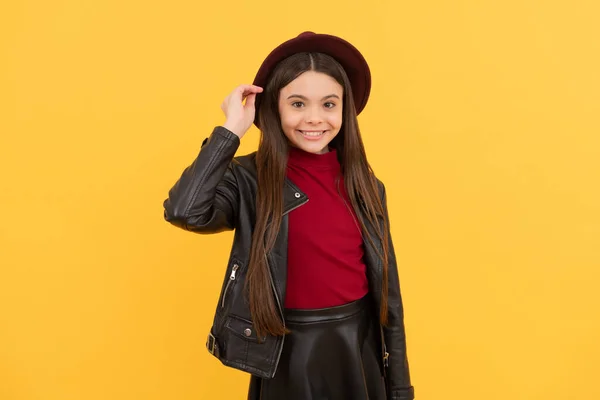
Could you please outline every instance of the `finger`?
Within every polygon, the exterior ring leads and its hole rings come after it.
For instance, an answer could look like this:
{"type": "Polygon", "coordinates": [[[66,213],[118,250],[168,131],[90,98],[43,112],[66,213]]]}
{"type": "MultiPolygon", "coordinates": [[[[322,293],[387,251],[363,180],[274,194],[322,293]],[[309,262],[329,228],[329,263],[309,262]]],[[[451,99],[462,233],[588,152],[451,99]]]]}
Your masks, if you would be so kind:
{"type": "Polygon", "coordinates": [[[240,85],[237,91],[243,95],[246,95],[250,93],[261,93],[263,90],[263,88],[258,86],[252,85],[240,85]]]}
{"type": "Polygon", "coordinates": [[[250,94],[255,93],[260,93],[264,90],[261,87],[253,85],[239,85],[228,97],[229,100],[234,100],[234,98],[236,102],[243,102],[246,97],[250,94]]]}
{"type": "Polygon", "coordinates": [[[249,93],[244,93],[242,97],[242,101],[246,101],[247,103],[249,96],[251,96],[256,97],[257,93],[251,92],[247,92],[249,93]]]}
{"type": "Polygon", "coordinates": [[[256,94],[254,93],[250,94],[246,97],[246,106],[254,107],[255,104],[256,94]]]}

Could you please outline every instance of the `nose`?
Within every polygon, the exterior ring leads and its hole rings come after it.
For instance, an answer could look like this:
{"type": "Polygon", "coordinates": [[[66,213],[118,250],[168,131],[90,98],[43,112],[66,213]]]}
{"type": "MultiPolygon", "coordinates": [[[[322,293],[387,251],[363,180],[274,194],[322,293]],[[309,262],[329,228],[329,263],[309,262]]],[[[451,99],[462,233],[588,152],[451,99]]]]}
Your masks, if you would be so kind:
{"type": "Polygon", "coordinates": [[[306,111],[305,118],[305,122],[308,124],[317,124],[321,122],[322,118],[320,114],[320,110],[316,107],[308,107],[306,111]]]}

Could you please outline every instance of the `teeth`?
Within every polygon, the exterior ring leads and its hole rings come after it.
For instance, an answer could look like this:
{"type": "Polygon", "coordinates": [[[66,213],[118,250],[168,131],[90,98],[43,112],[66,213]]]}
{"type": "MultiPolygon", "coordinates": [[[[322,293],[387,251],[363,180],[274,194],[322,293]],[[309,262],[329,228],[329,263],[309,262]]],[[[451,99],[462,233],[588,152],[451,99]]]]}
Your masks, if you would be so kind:
{"type": "Polygon", "coordinates": [[[300,131],[303,135],[315,137],[322,135],[324,132],[325,131],[313,132],[300,131]]]}

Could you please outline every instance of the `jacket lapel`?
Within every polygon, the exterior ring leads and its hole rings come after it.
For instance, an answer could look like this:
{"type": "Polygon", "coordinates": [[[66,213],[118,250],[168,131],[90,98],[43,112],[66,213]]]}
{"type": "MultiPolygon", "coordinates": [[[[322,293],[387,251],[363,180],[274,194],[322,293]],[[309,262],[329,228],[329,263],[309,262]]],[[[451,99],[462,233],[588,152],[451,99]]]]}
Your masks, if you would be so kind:
{"type": "Polygon", "coordinates": [[[287,178],[284,180],[283,195],[283,216],[279,232],[272,250],[267,256],[269,266],[273,279],[273,283],[283,311],[286,293],[287,271],[288,229],[289,226],[288,213],[304,204],[308,201],[307,195],[300,191],[298,187],[287,178]]]}

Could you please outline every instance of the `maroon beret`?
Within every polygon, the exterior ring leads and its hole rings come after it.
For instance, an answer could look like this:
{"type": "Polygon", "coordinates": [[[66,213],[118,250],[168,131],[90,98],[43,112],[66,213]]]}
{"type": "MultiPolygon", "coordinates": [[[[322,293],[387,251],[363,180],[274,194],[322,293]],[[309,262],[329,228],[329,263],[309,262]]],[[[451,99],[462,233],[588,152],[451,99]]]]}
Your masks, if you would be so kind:
{"type": "MultiPolygon", "coordinates": [[[[274,49],[264,60],[255,77],[253,84],[264,88],[271,72],[279,62],[294,54],[304,52],[315,52],[327,54],[340,63],[348,76],[352,89],[357,115],[363,110],[369,97],[371,85],[371,78],[369,66],[363,56],[354,46],[344,39],[335,36],[307,31],[283,43],[274,49]]],[[[256,117],[255,124],[258,125],[256,117]]]]}

